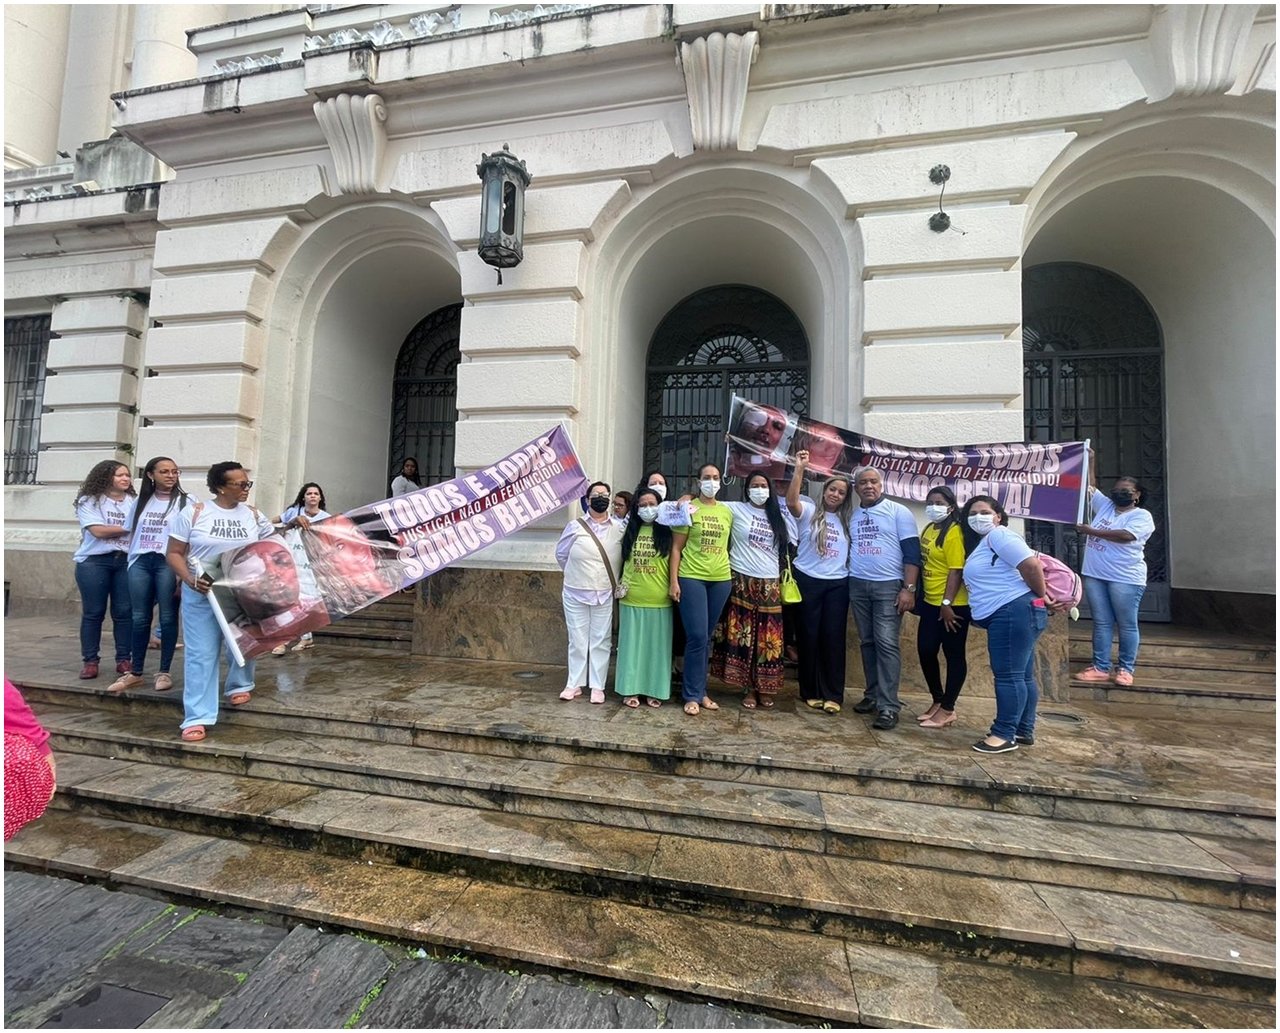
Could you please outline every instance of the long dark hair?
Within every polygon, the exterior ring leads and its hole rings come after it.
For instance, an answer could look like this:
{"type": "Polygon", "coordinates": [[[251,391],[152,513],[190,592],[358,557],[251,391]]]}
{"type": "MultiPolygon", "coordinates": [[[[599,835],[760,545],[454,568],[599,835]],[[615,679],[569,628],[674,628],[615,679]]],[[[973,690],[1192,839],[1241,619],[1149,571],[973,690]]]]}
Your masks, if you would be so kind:
{"type": "Polygon", "coordinates": [[[951,512],[937,525],[938,529],[936,542],[938,547],[941,548],[951,528],[957,525],[960,511],[956,497],[951,489],[942,484],[929,489],[925,501],[927,506],[929,498],[935,495],[941,496],[946,503],[951,507],[951,512]]]}
{"type": "MultiPolygon", "coordinates": [[[[666,497],[670,497],[671,492],[670,483],[668,478],[662,470],[656,468],[643,475],[638,486],[647,488],[651,480],[655,474],[661,478],[666,489],[666,497]]],[[[665,501],[665,498],[659,501],[665,501]]]]}
{"type": "Polygon", "coordinates": [[[755,472],[746,478],[742,489],[743,499],[750,504],[749,491],[753,481],[758,478],[764,481],[766,487],[769,491],[769,495],[763,507],[774,536],[776,547],[778,551],[780,568],[784,562],[789,541],[789,536],[785,519],[782,514],[772,484],[764,472],[755,472]]]}
{"type": "Polygon", "coordinates": [[[416,458],[411,456],[404,456],[401,461],[399,468],[393,476],[393,481],[396,476],[403,476],[408,480],[421,487],[421,473],[420,466],[416,458]],[[405,463],[411,461],[414,463],[414,474],[411,476],[404,474],[403,468],[405,463]]]}
{"type": "Polygon", "coordinates": [[[672,544],[672,533],[670,527],[655,522],[651,525],[646,525],[638,513],[641,497],[645,495],[652,496],[660,505],[662,501],[653,490],[643,483],[635,489],[629,508],[630,515],[621,544],[623,563],[627,562],[631,555],[634,544],[644,526],[652,526],[655,551],[660,556],[669,556],[672,544]]]}
{"type": "MultiPolygon", "coordinates": [[[[166,456],[158,456],[150,459],[144,468],[142,479],[142,487],[137,497],[137,503],[134,510],[135,515],[130,534],[131,542],[138,529],[139,518],[156,491],[153,476],[154,471],[159,462],[168,461],[177,466],[176,461],[166,456]]],[[[179,478],[174,487],[164,511],[166,518],[176,505],[179,510],[186,506],[189,496],[182,487],[179,478]]]]}
{"type": "MultiPolygon", "coordinates": [[[[103,460],[93,466],[77,491],[72,508],[78,507],[82,500],[89,498],[97,498],[106,494],[110,488],[116,471],[122,467],[128,470],[128,464],[115,460],[103,460]]],[[[136,491],[131,485],[126,494],[132,496],[136,496],[136,491]]]]}
{"type": "Polygon", "coordinates": [[[967,558],[984,538],[972,529],[968,522],[972,507],[977,502],[987,502],[1000,518],[998,526],[1007,527],[1008,517],[1006,512],[1000,502],[990,495],[977,495],[968,500],[963,509],[961,520],[961,528],[967,558]]]}
{"type": "Polygon", "coordinates": [[[297,508],[300,512],[304,509],[304,497],[308,489],[314,487],[319,491],[320,495],[319,510],[326,510],[326,499],[322,488],[317,482],[307,482],[300,489],[292,505],[297,508]]]}

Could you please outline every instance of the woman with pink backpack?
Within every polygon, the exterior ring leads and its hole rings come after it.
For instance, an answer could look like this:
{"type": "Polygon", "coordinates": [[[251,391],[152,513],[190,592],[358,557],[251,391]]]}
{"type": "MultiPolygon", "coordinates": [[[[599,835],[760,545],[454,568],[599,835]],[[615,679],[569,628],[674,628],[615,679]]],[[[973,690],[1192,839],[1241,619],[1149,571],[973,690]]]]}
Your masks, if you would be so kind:
{"type": "Polygon", "coordinates": [[[1061,600],[1050,594],[1041,560],[1020,535],[1007,528],[1007,515],[999,502],[988,495],[973,496],[962,510],[961,526],[967,555],[962,576],[968,591],[972,623],[987,630],[988,652],[995,681],[996,715],[988,735],[973,745],[975,751],[987,754],[1003,753],[1034,744],[1034,730],[1039,693],[1034,674],[1035,644],[1046,626],[1049,612],[1069,607],[1071,599],[1061,600]]]}

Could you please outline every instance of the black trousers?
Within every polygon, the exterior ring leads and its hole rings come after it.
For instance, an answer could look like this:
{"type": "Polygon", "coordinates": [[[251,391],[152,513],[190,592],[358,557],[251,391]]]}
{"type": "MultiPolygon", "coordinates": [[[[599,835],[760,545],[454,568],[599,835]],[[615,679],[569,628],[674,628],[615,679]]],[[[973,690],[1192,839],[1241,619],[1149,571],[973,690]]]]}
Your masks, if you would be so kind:
{"type": "Polygon", "coordinates": [[[966,644],[970,620],[970,607],[954,605],[953,610],[962,623],[956,632],[948,631],[940,618],[941,609],[921,599],[919,603],[919,623],[917,637],[917,649],[920,666],[934,703],[949,711],[953,710],[967,676],[966,644]],[[939,647],[946,658],[947,670],[944,690],[938,657],[939,647]]]}
{"type": "Polygon", "coordinates": [[[845,687],[847,625],[849,598],[846,578],[820,580],[795,569],[794,575],[802,596],[799,605],[798,642],[799,660],[798,667],[799,697],[803,700],[817,699],[843,704],[845,687]]]}

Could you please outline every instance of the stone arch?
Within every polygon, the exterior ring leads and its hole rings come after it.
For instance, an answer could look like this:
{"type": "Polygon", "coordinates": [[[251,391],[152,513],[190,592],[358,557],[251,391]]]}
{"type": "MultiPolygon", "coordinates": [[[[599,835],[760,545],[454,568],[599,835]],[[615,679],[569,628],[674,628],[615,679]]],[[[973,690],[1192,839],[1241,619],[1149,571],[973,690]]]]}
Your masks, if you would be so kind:
{"type": "Polygon", "coordinates": [[[1274,123],[1253,97],[1212,99],[1126,113],[1096,133],[1069,146],[1029,199],[1023,267],[1069,261],[1095,266],[1128,281],[1148,300],[1164,330],[1165,442],[1173,619],[1190,613],[1178,599],[1199,592],[1273,593],[1274,533],[1275,314],[1274,123]],[[1222,498],[1231,498],[1238,518],[1232,534],[1257,546],[1245,564],[1215,535],[1212,516],[1222,498]]]}
{"type": "Polygon", "coordinates": [[[589,458],[621,480],[639,476],[644,429],[645,364],[650,341],[660,321],[683,299],[704,288],[734,283],[766,291],[785,303],[799,318],[810,344],[812,368],[810,411],[847,427],[855,404],[848,392],[857,372],[851,346],[852,238],[845,224],[807,187],[808,171],[743,163],[690,166],[635,194],[629,207],[607,227],[594,246],[587,276],[590,303],[585,340],[594,344],[584,374],[587,413],[606,416],[580,436],[582,442],[601,440],[601,448],[589,458]]]}
{"type": "Polygon", "coordinates": [[[384,497],[393,374],[396,356],[410,330],[428,313],[463,300],[455,247],[436,214],[404,200],[364,200],[335,210],[306,227],[282,271],[268,315],[261,451],[263,477],[284,487],[307,478],[325,484],[331,507],[339,510],[384,497]]]}

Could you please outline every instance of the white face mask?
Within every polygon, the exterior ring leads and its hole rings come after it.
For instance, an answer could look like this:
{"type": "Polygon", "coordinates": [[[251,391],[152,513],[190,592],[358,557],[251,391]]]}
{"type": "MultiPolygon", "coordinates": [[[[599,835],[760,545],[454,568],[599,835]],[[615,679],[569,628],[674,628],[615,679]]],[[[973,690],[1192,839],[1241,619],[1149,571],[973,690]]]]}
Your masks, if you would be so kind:
{"type": "Polygon", "coordinates": [[[945,505],[927,505],[925,508],[926,519],[932,523],[936,523],[945,519],[949,512],[949,507],[945,505]]]}
{"type": "Polygon", "coordinates": [[[666,484],[651,484],[647,486],[648,489],[656,494],[660,500],[665,500],[667,492],[666,484]]]}
{"type": "Polygon", "coordinates": [[[748,488],[748,497],[751,502],[756,505],[764,505],[768,500],[770,493],[769,488],[758,486],[748,488]]]}
{"type": "Polygon", "coordinates": [[[994,513],[971,513],[968,519],[968,523],[971,529],[978,534],[985,536],[996,526],[994,513]]]}
{"type": "Polygon", "coordinates": [[[658,513],[658,506],[641,506],[636,510],[640,518],[645,524],[653,523],[658,513]]]}
{"type": "Polygon", "coordinates": [[[721,484],[719,480],[707,478],[700,481],[700,488],[701,494],[705,497],[714,498],[720,490],[721,484]]]}

